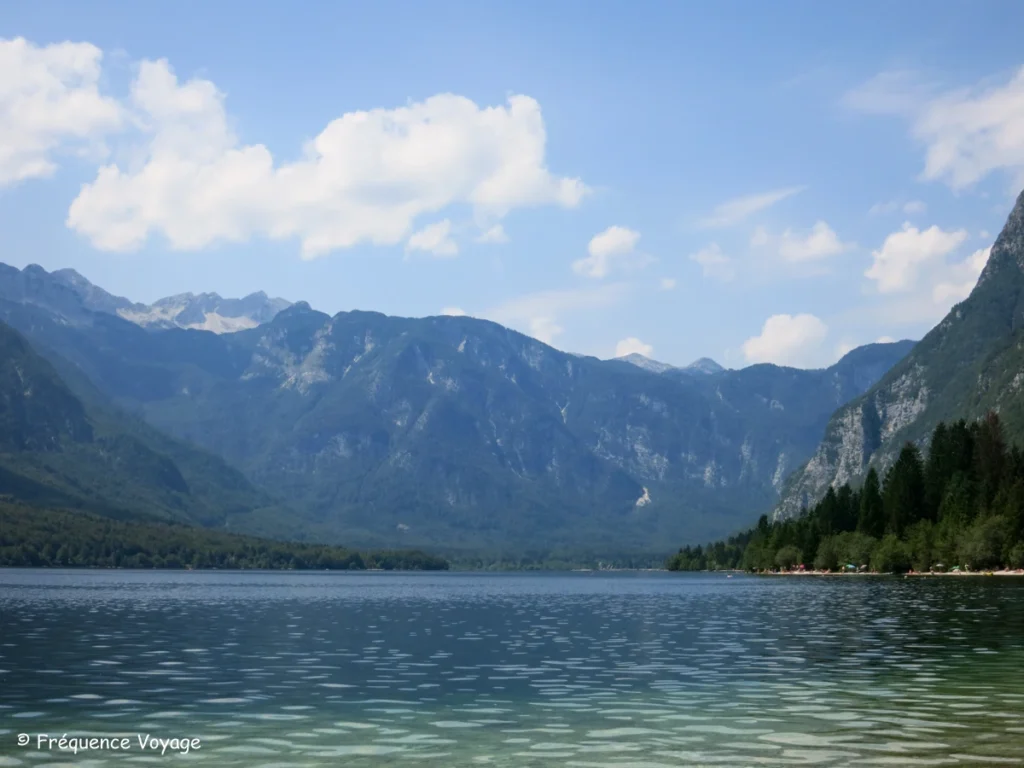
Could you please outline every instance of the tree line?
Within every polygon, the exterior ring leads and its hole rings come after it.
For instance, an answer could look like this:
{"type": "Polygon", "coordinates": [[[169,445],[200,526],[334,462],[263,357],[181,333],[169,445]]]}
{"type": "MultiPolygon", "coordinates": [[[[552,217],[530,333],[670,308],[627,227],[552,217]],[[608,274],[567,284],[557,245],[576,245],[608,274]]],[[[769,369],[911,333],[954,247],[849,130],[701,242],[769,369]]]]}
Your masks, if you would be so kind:
{"type": "Polygon", "coordinates": [[[125,522],[88,514],[38,508],[17,504],[0,503],[0,567],[79,567],[191,569],[386,570],[447,570],[449,565],[446,559],[415,550],[383,550],[363,552],[336,546],[281,542],[173,524],[125,522]]]}
{"type": "Polygon", "coordinates": [[[829,570],[854,568],[885,572],[924,571],[935,568],[992,569],[1001,567],[1024,568],[1024,453],[1018,445],[1008,446],[997,414],[991,413],[978,422],[939,423],[931,437],[926,459],[915,444],[908,442],[882,477],[872,465],[860,487],[830,487],[823,498],[796,518],[772,523],[763,515],[754,528],[707,546],[683,547],[665,563],[670,570],[787,570],[799,565],[829,570]]]}

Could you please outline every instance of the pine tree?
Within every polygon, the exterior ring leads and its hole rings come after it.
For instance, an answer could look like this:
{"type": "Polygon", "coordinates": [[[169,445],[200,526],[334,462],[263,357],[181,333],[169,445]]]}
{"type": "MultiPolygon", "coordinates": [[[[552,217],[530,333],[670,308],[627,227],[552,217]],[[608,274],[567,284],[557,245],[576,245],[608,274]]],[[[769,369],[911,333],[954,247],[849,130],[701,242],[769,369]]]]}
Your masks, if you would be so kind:
{"type": "Polygon", "coordinates": [[[983,509],[990,510],[1000,485],[1006,460],[1006,448],[998,415],[990,411],[977,426],[974,448],[974,469],[979,481],[979,501],[983,509]]]}
{"type": "Polygon", "coordinates": [[[838,526],[840,516],[838,499],[835,489],[830,486],[825,495],[817,506],[816,510],[821,532],[823,536],[830,536],[840,531],[838,526]]]}
{"type": "Polygon", "coordinates": [[[950,431],[944,423],[940,422],[935,429],[931,441],[925,467],[925,517],[933,521],[938,519],[938,512],[945,494],[946,486],[950,479],[957,469],[957,461],[950,431]]]}
{"type": "Polygon", "coordinates": [[[885,515],[878,473],[875,468],[871,467],[868,472],[860,494],[860,505],[857,523],[857,530],[862,533],[879,539],[884,532],[885,524],[885,515]]]}
{"type": "Polygon", "coordinates": [[[855,493],[848,484],[844,484],[839,490],[837,494],[837,507],[836,528],[837,532],[845,532],[854,530],[857,523],[859,501],[858,494],[855,493]]]}
{"type": "Polygon", "coordinates": [[[886,522],[885,531],[900,537],[908,526],[923,518],[924,502],[924,473],[920,452],[914,444],[908,442],[904,445],[897,460],[887,474],[884,486],[883,500],[886,522]]]}

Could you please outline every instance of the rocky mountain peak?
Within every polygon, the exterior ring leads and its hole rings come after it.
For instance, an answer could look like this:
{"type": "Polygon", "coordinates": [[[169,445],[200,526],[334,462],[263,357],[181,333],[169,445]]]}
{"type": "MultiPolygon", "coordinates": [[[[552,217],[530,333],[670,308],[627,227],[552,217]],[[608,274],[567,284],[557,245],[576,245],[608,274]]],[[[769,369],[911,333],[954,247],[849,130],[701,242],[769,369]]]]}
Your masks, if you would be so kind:
{"type": "Polygon", "coordinates": [[[207,330],[217,333],[227,333],[254,327],[271,319],[291,304],[286,299],[268,297],[262,290],[240,299],[226,299],[214,292],[195,293],[187,292],[166,297],[149,304],[137,303],[123,297],[113,295],[95,285],[74,269],[66,268],[48,272],[38,264],[30,264],[22,270],[0,264],[0,298],[38,304],[72,321],[80,318],[83,312],[98,312],[117,315],[148,329],[186,328],[207,330]]]}

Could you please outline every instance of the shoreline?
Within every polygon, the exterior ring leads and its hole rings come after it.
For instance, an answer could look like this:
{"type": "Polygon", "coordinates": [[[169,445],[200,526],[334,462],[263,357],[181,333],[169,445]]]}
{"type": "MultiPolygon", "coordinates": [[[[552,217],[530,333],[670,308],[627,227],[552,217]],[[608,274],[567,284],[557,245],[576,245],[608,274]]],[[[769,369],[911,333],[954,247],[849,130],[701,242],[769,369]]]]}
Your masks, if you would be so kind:
{"type": "Polygon", "coordinates": [[[951,577],[955,578],[964,577],[996,576],[1009,577],[1024,577],[1024,569],[1001,569],[997,570],[963,571],[929,572],[916,572],[912,571],[904,573],[886,572],[839,572],[807,570],[803,571],[761,572],[753,574],[757,576],[818,577],[869,577],[890,576],[917,577],[951,577]]]}

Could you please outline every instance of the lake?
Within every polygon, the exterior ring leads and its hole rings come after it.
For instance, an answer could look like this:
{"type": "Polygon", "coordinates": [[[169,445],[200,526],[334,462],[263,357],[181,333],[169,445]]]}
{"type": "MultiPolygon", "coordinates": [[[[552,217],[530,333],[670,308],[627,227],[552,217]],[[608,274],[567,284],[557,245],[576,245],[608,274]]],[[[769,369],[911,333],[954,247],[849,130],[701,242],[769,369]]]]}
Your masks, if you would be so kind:
{"type": "Polygon", "coordinates": [[[200,739],[199,750],[154,761],[225,766],[557,766],[595,768],[636,766],[875,765],[1024,765],[1024,579],[763,578],[714,574],[594,573],[563,574],[178,572],[0,570],[0,766],[107,765],[145,757],[136,737],[200,739]],[[125,751],[37,749],[38,734],[131,738],[125,751]],[[28,747],[17,746],[19,733],[33,739],[28,747]]]}

